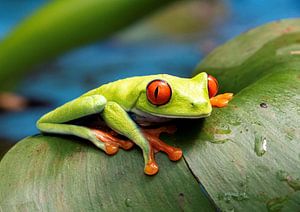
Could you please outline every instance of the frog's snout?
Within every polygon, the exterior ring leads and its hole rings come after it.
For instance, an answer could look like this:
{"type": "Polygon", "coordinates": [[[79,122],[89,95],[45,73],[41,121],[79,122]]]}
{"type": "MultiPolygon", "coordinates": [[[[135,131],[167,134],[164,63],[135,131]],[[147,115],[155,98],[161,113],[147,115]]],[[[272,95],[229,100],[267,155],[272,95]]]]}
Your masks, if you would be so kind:
{"type": "Polygon", "coordinates": [[[192,107],[198,108],[201,107],[209,107],[209,102],[205,101],[206,102],[202,101],[194,101],[190,103],[192,107]]]}
{"type": "Polygon", "coordinates": [[[190,112],[193,113],[197,116],[205,116],[211,113],[212,108],[210,104],[210,102],[206,101],[194,101],[190,102],[191,107],[190,112]]]}

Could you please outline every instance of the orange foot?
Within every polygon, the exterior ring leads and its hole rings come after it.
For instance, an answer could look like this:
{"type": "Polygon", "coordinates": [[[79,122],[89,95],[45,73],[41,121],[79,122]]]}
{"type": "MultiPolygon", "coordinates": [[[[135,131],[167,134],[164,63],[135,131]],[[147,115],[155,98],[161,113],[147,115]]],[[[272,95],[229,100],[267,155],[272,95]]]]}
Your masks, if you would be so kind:
{"type": "Polygon", "coordinates": [[[91,129],[95,134],[97,138],[101,141],[105,143],[105,147],[104,151],[109,155],[112,155],[117,153],[120,147],[125,150],[128,150],[132,148],[134,144],[132,141],[127,140],[123,140],[119,138],[115,137],[118,135],[116,133],[112,132],[106,132],[102,130],[96,129],[91,129]]]}
{"type": "Polygon", "coordinates": [[[175,161],[181,159],[182,155],[182,151],[180,148],[176,148],[169,145],[160,140],[159,137],[162,132],[171,134],[175,132],[177,127],[173,126],[166,126],[155,129],[142,129],[142,131],[144,135],[149,142],[151,148],[150,153],[150,159],[145,168],[145,173],[148,175],[153,175],[157,173],[158,171],[158,166],[154,158],[154,153],[161,151],[165,152],[168,156],[170,160],[175,161]]]}
{"type": "Polygon", "coordinates": [[[211,105],[214,107],[221,107],[219,108],[227,106],[228,102],[233,98],[233,93],[223,93],[225,94],[220,94],[214,97],[210,98],[211,105]]]}

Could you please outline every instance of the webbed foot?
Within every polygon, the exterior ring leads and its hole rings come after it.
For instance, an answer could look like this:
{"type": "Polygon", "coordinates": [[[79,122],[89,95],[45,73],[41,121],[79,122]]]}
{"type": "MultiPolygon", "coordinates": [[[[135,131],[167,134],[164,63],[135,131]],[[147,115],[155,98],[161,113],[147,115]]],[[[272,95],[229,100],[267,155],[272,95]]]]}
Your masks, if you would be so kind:
{"type": "MultiPolygon", "coordinates": [[[[182,158],[182,150],[179,148],[173,147],[165,143],[159,139],[161,133],[165,133],[172,134],[177,130],[175,126],[165,126],[154,129],[142,129],[142,132],[146,139],[148,140],[150,147],[149,159],[146,165],[144,170],[145,174],[150,175],[155,175],[159,170],[159,169],[154,157],[154,153],[161,151],[166,153],[171,161],[176,161],[182,158]]],[[[104,150],[108,155],[112,155],[117,153],[120,147],[125,150],[128,150],[133,147],[134,143],[129,140],[124,140],[117,137],[118,135],[116,132],[112,131],[107,132],[107,131],[96,129],[91,129],[95,134],[97,138],[105,144],[105,148],[104,150]]]]}
{"type": "Polygon", "coordinates": [[[173,147],[165,143],[161,140],[160,141],[159,137],[161,133],[166,133],[171,134],[175,132],[177,127],[173,126],[165,126],[160,128],[152,129],[142,129],[142,131],[145,137],[149,142],[151,149],[151,153],[150,160],[147,164],[145,169],[145,173],[149,175],[153,175],[157,173],[158,171],[158,167],[155,161],[154,157],[154,153],[161,151],[166,153],[167,154],[169,159],[173,161],[176,161],[182,158],[182,150],[179,148],[173,147]]]}
{"type": "Polygon", "coordinates": [[[109,155],[112,155],[117,153],[120,147],[125,150],[128,150],[132,148],[134,144],[132,141],[128,140],[124,140],[117,137],[118,134],[113,131],[109,132],[106,132],[102,130],[96,129],[91,129],[95,134],[98,139],[104,143],[105,143],[105,147],[104,151],[109,155]]]}
{"type": "Polygon", "coordinates": [[[211,98],[210,99],[211,105],[214,107],[221,107],[219,108],[227,106],[228,102],[233,98],[233,93],[223,93],[225,94],[220,94],[211,98]]]}

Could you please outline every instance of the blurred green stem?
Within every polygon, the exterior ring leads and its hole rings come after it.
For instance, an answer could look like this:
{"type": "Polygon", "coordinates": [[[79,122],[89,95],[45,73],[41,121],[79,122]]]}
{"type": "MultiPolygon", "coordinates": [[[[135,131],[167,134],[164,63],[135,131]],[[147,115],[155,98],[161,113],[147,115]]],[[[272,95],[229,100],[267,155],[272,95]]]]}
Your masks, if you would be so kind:
{"type": "Polygon", "coordinates": [[[143,17],[156,9],[162,7],[173,0],[162,0],[158,1],[152,0],[88,0],[66,0],[64,1],[56,1],[49,3],[23,22],[0,43],[0,90],[8,90],[14,87],[17,79],[19,79],[36,64],[41,63],[58,55],[72,48],[105,38],[124,27],[143,17]]]}

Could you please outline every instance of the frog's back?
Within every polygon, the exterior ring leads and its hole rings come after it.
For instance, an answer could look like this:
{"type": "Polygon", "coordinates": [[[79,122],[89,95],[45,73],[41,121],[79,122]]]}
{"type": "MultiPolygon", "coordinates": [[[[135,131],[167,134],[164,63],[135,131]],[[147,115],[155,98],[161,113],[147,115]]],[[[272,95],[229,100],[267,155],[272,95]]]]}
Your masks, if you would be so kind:
{"type": "Polygon", "coordinates": [[[140,76],[127,78],[108,83],[103,85],[84,94],[82,95],[84,96],[95,95],[95,94],[102,95],[108,100],[106,101],[112,101],[116,102],[121,105],[124,109],[129,110],[133,107],[141,92],[145,91],[145,89],[149,81],[159,78],[161,78],[166,75],[164,74],[157,74],[159,75],[140,76]]]}

